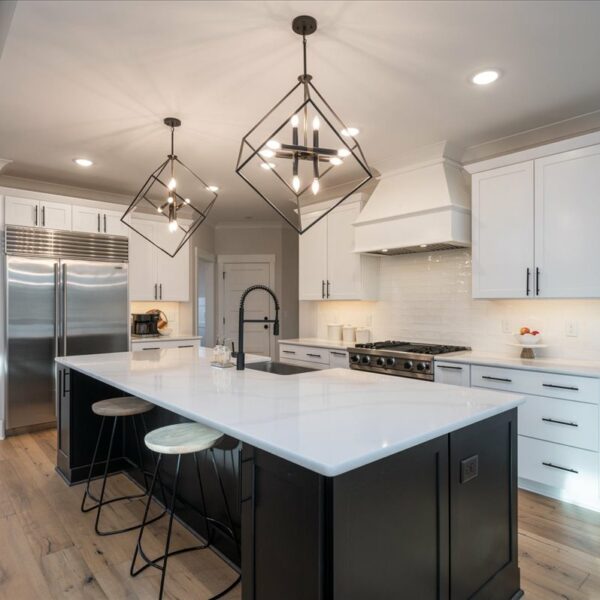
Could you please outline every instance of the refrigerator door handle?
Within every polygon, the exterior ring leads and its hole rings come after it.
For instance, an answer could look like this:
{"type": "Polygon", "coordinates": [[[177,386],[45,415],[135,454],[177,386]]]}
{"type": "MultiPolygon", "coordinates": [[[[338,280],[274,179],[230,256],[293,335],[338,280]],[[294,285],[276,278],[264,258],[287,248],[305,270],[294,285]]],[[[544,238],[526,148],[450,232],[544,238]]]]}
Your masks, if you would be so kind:
{"type": "Polygon", "coordinates": [[[62,355],[67,357],[67,265],[63,263],[62,268],[62,340],[63,344],[62,355]]]}
{"type": "Polygon", "coordinates": [[[55,288],[54,301],[55,305],[54,326],[54,353],[55,357],[58,357],[60,352],[59,343],[60,319],[60,297],[59,293],[60,289],[59,263],[54,263],[54,276],[55,288]]]}

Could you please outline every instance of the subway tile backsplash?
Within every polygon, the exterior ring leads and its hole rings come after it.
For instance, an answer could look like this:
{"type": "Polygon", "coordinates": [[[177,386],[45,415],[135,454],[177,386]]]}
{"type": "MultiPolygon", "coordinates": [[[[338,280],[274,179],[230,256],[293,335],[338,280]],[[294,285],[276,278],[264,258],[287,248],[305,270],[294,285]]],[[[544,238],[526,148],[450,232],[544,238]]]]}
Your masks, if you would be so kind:
{"type": "Polygon", "coordinates": [[[600,360],[600,300],[475,300],[471,298],[471,252],[463,249],[382,258],[380,278],[380,302],[300,302],[300,336],[327,338],[327,324],[335,322],[371,327],[373,339],[397,339],[466,345],[478,351],[517,355],[521,350],[508,345],[515,341],[512,334],[522,326],[539,329],[548,348],[538,351],[540,356],[586,360],[600,360]],[[575,324],[578,336],[567,336],[567,325],[571,322],[575,324]]]}

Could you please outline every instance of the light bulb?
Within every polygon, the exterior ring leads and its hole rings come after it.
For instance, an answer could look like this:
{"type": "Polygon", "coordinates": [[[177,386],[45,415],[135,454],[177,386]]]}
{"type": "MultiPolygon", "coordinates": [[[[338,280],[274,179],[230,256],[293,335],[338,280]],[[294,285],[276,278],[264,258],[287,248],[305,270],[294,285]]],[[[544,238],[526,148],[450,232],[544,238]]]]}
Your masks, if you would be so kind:
{"type": "Polygon", "coordinates": [[[313,180],[311,187],[312,192],[314,195],[318,194],[320,187],[319,179],[315,177],[313,180]]]}
{"type": "Polygon", "coordinates": [[[189,198],[185,198],[184,200],[186,204],[190,204],[190,202],[191,202],[189,198]]]}
{"type": "Polygon", "coordinates": [[[274,139],[272,139],[267,142],[267,147],[273,150],[279,150],[281,147],[281,143],[274,139]]]}
{"type": "Polygon", "coordinates": [[[158,207],[157,210],[158,213],[163,213],[163,211],[162,207],[158,207]]]}
{"type": "Polygon", "coordinates": [[[212,185],[208,185],[206,189],[211,192],[215,193],[219,190],[218,186],[212,185]]]}
{"type": "Polygon", "coordinates": [[[73,161],[75,163],[79,166],[84,167],[89,167],[93,165],[93,161],[90,160],[85,158],[74,158],[73,161]]]}
{"type": "Polygon", "coordinates": [[[471,80],[474,84],[481,85],[487,85],[494,82],[498,79],[500,75],[499,71],[495,70],[485,70],[474,75],[471,80]]]}
{"type": "Polygon", "coordinates": [[[346,148],[342,148],[338,150],[338,156],[341,157],[347,157],[351,154],[349,150],[346,148]]]}
{"type": "Polygon", "coordinates": [[[341,158],[337,157],[334,156],[329,159],[330,164],[336,166],[338,166],[342,164],[343,162],[341,158]]]}
{"type": "Polygon", "coordinates": [[[318,116],[315,116],[312,123],[313,130],[317,130],[318,131],[320,127],[320,121],[318,116]]]}
{"type": "Polygon", "coordinates": [[[167,199],[168,204],[172,204],[173,202],[173,197],[171,196],[170,195],[167,199]]]}
{"type": "Polygon", "coordinates": [[[346,137],[353,137],[359,134],[359,129],[355,127],[348,127],[346,128],[341,130],[341,134],[346,137]]]}
{"type": "Polygon", "coordinates": [[[298,127],[299,122],[299,118],[298,115],[294,114],[291,119],[291,123],[292,127],[298,127]]]}
{"type": "Polygon", "coordinates": [[[296,193],[297,192],[298,192],[300,188],[300,179],[296,174],[292,179],[292,186],[296,193]]]}
{"type": "Polygon", "coordinates": [[[175,178],[173,177],[172,176],[168,183],[168,189],[172,191],[173,190],[176,188],[177,183],[175,178]]]}
{"type": "Polygon", "coordinates": [[[261,156],[264,158],[272,158],[275,154],[273,150],[269,149],[263,149],[259,151],[260,156],[261,156]]]}
{"type": "Polygon", "coordinates": [[[266,170],[270,170],[275,168],[275,163],[270,163],[272,162],[266,163],[267,162],[262,162],[261,165],[262,168],[266,170]]]}
{"type": "Polygon", "coordinates": [[[174,232],[177,231],[178,227],[177,219],[176,221],[175,219],[170,221],[168,227],[170,232],[174,232]]]}

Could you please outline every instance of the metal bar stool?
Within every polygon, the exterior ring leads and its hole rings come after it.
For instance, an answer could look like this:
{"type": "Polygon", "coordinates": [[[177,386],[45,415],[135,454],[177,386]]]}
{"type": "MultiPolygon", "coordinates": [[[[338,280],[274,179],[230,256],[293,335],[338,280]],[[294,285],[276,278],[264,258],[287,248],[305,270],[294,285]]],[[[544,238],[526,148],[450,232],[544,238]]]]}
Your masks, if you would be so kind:
{"type": "MultiPolygon", "coordinates": [[[[101,530],[99,526],[102,508],[106,505],[116,502],[141,498],[149,493],[148,480],[149,473],[143,468],[143,458],[141,444],[135,416],[139,416],[145,434],[147,430],[143,414],[153,409],[154,405],[139,398],[130,396],[112,398],[96,402],[92,406],[92,411],[102,417],[100,428],[81,504],[81,511],[86,513],[97,509],[94,529],[97,534],[103,536],[113,535],[141,528],[142,523],[125,528],[109,530],[101,530]],[[131,418],[138,456],[138,468],[143,476],[145,489],[142,493],[116,497],[105,501],[105,494],[109,468],[118,421],[127,417],[131,418]],[[90,486],[105,424],[106,418],[113,418],[113,421],[99,499],[90,490],[90,486]],[[95,504],[86,507],[87,498],[91,499],[95,504]]],[[[160,514],[153,518],[152,523],[166,514],[166,509],[160,514]]],[[[164,499],[164,492],[161,481],[161,489],[164,499]]],[[[152,457],[153,464],[155,464],[154,457],[152,457]]]]}
{"type": "MultiPolygon", "coordinates": [[[[237,538],[229,504],[226,497],[224,485],[214,455],[214,447],[225,434],[197,423],[182,423],[159,428],[146,435],[144,444],[159,455],[157,460],[144,515],[130,569],[130,575],[135,576],[151,566],[162,572],[160,585],[159,600],[163,597],[168,558],[182,553],[211,547],[212,539],[210,524],[220,526],[233,538],[240,556],[240,543],[237,538]],[[202,504],[202,513],[208,536],[206,543],[173,551],[170,551],[170,545],[182,456],[188,454],[193,455],[202,504]],[[154,489],[163,455],[177,455],[176,469],[171,500],[169,508],[169,519],[164,554],[154,559],[148,558],[142,547],[142,542],[145,526],[152,522],[147,519],[154,489]],[[208,451],[217,479],[220,491],[222,495],[228,522],[227,526],[208,517],[206,513],[206,503],[197,452],[208,451]],[[135,566],[138,555],[142,558],[145,564],[136,570],[135,566]]],[[[241,581],[239,574],[235,581],[216,595],[212,596],[209,600],[215,600],[225,595],[241,581]]]]}

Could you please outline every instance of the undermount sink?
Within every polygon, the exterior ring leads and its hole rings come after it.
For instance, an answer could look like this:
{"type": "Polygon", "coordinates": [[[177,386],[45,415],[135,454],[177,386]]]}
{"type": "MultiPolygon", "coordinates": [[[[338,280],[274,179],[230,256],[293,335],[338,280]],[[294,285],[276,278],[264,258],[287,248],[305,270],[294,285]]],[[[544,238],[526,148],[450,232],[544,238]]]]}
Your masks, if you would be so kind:
{"type": "Polygon", "coordinates": [[[298,366],[285,363],[269,361],[247,364],[246,364],[245,368],[281,375],[289,375],[315,371],[316,369],[298,366]]]}

